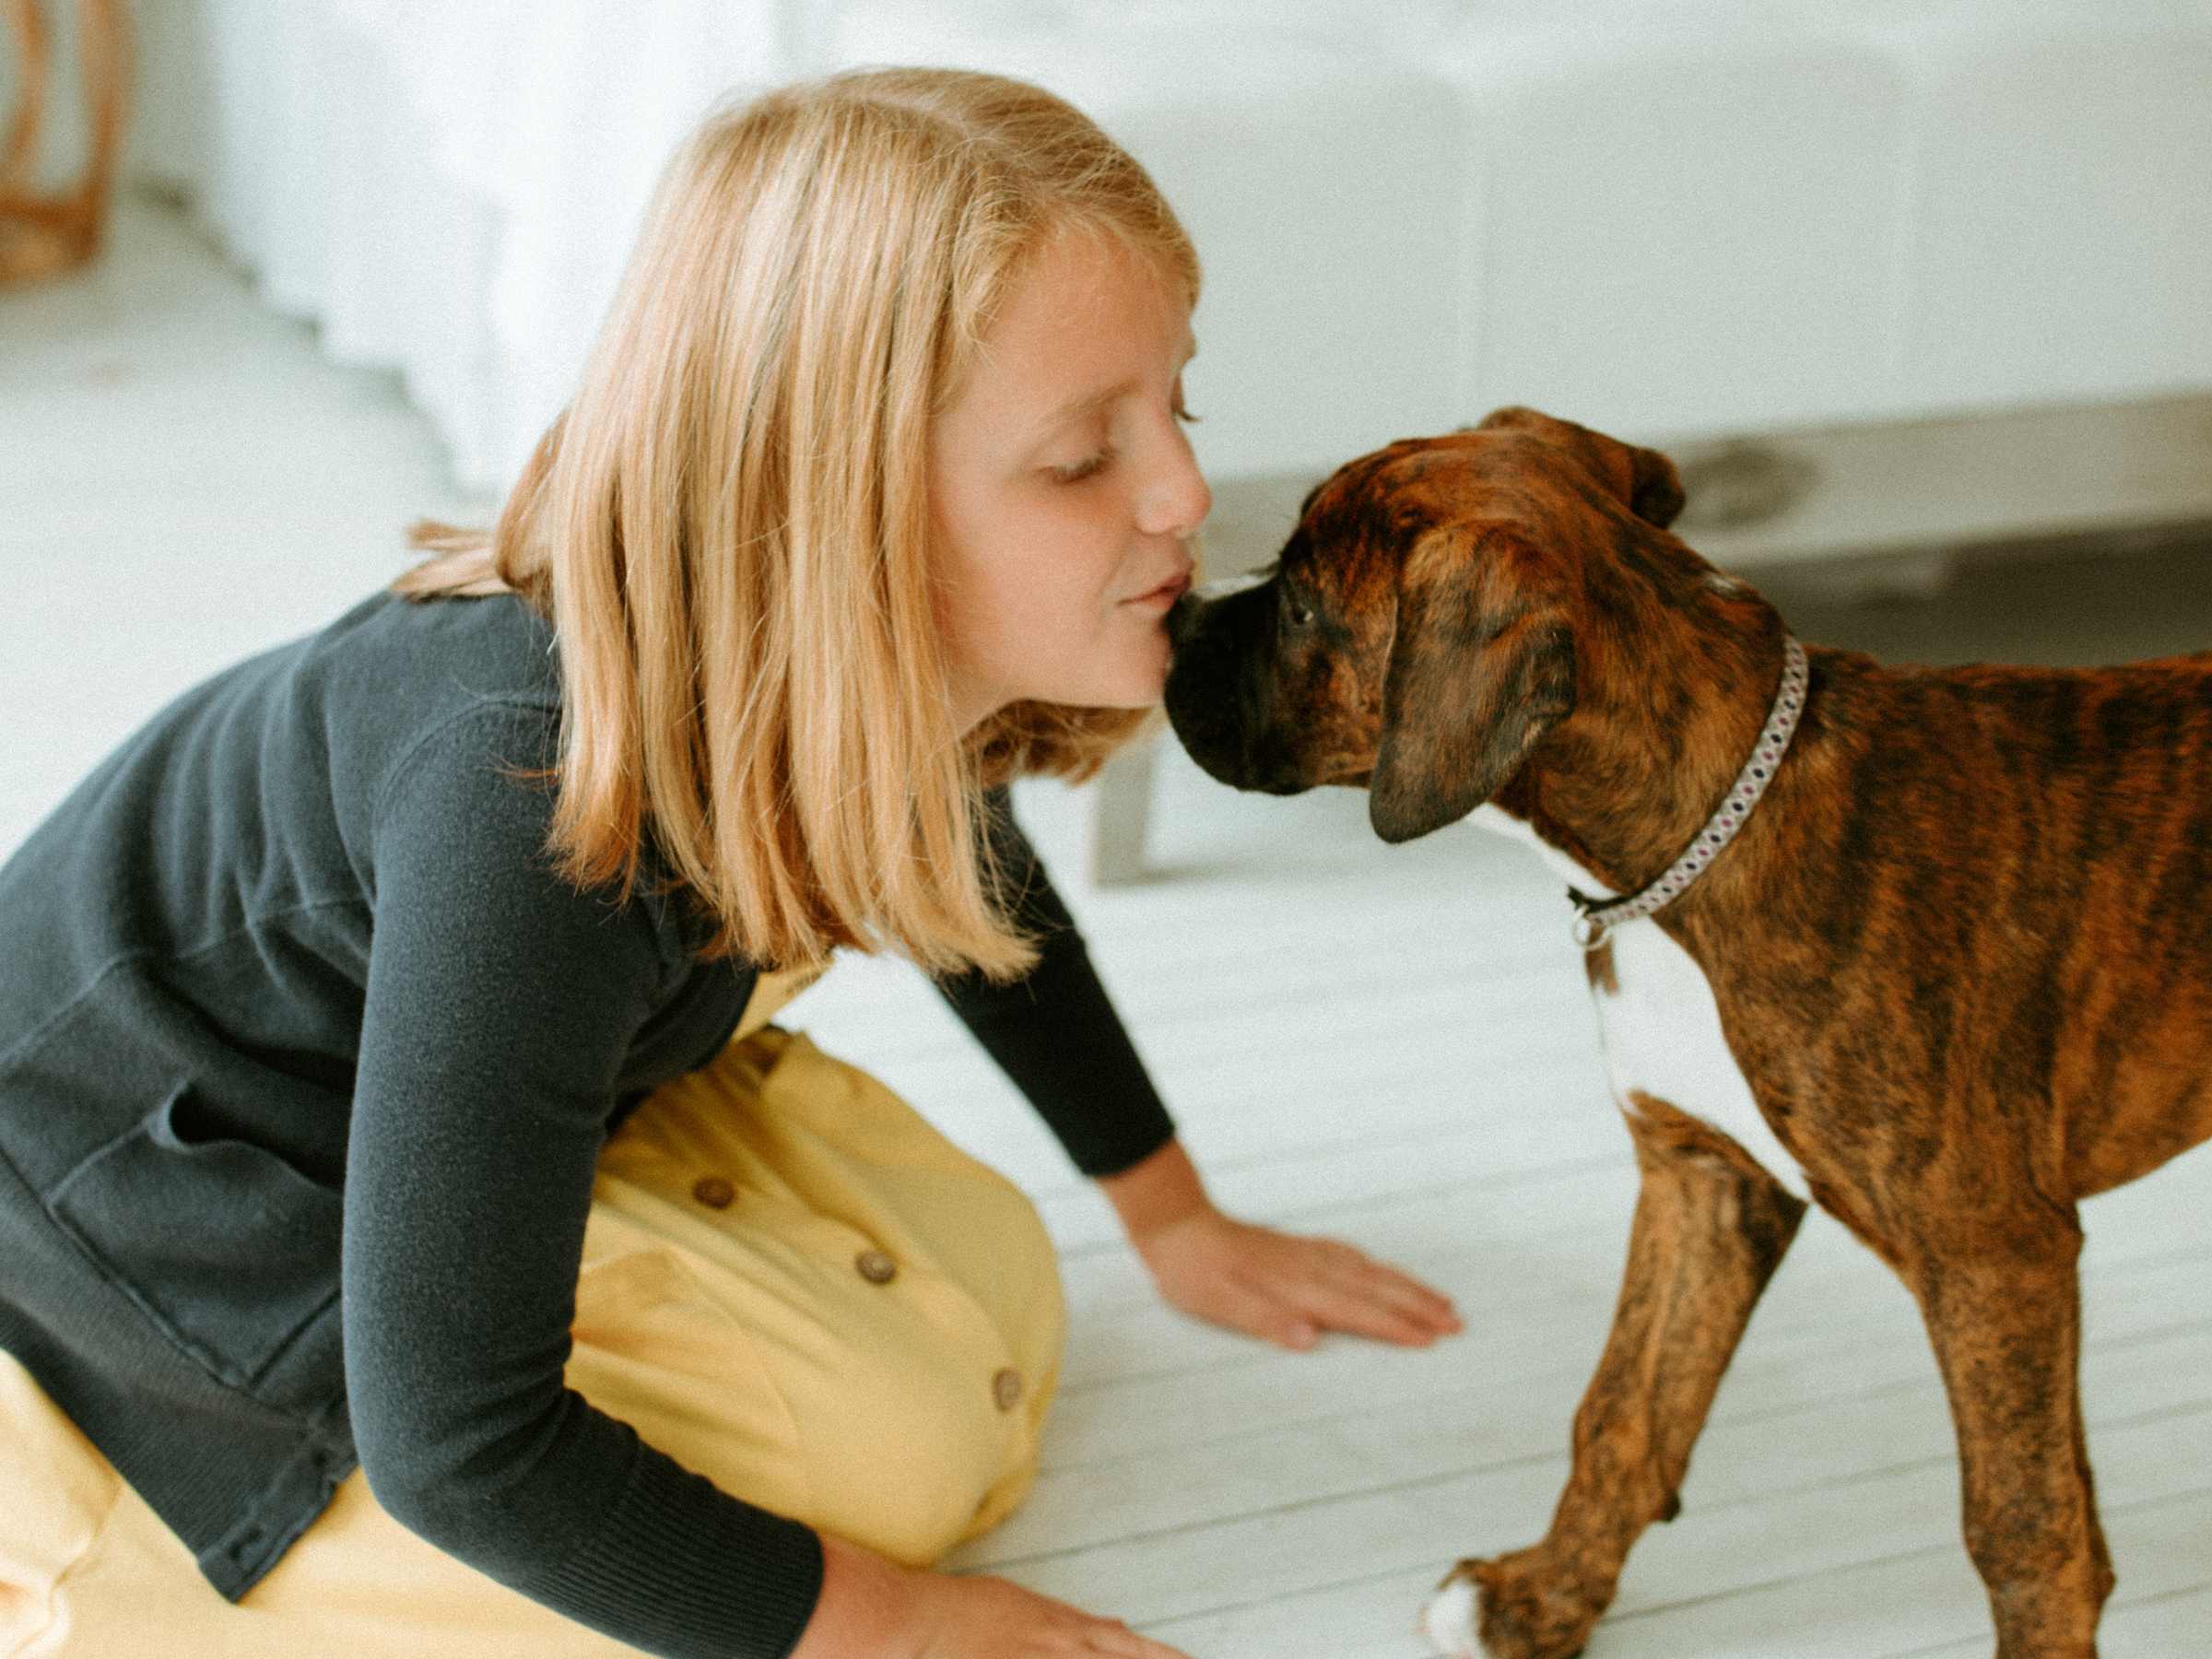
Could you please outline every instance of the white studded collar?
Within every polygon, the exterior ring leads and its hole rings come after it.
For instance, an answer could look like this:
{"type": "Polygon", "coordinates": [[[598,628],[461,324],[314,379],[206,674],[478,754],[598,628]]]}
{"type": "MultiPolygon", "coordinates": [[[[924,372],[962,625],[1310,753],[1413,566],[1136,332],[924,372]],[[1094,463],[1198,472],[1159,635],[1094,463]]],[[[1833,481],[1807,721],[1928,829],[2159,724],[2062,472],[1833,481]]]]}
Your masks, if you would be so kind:
{"type": "Polygon", "coordinates": [[[1687,849],[1662,875],[1636,894],[1601,901],[1571,888],[1568,892],[1578,911],[1572,925],[1576,942],[1587,951],[1598,947],[1614,926],[1649,916],[1680,895],[1712,862],[1747,819],[1777,770],[1802,716],[1808,685],[1808,667],[1804,647],[1793,638],[1787,638],[1782,680],[1769,717],[1747,760],[1717,809],[1687,849]]]}

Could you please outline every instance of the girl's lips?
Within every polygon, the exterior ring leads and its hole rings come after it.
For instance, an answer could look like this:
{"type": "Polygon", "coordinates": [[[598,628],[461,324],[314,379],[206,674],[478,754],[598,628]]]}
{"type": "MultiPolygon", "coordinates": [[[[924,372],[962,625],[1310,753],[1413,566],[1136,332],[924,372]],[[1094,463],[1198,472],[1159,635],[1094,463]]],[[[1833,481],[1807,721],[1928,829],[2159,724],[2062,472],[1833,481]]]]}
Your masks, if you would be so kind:
{"type": "Polygon", "coordinates": [[[1164,614],[1192,586],[1192,574],[1185,570],[1155,588],[1123,603],[1138,608],[1156,609],[1164,614]]]}

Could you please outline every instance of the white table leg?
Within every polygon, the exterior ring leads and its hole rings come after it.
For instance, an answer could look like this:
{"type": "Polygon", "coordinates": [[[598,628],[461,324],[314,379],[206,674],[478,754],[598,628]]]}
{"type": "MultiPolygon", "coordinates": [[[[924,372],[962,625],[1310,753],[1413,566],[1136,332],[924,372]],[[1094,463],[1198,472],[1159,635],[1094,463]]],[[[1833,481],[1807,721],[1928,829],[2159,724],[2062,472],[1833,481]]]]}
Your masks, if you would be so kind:
{"type": "Polygon", "coordinates": [[[1146,848],[1155,755],[1161,733],[1156,726],[1117,751],[1094,782],[1089,807],[1089,877],[1094,885],[1101,887],[1133,884],[1146,874],[1146,848]]]}

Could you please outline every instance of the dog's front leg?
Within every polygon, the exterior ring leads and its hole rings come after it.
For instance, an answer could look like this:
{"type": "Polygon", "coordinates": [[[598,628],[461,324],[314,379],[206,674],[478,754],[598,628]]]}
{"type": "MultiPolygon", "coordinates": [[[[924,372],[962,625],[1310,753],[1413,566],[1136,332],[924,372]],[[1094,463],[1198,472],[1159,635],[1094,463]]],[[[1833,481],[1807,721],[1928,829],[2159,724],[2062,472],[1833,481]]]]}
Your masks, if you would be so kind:
{"type": "Polygon", "coordinates": [[[1461,1561],[1424,1617],[1424,1628],[1441,1651],[1472,1655],[1477,1627],[1483,1651],[1500,1659],[1566,1659],[1579,1651],[1614,1594],[1618,1573],[1633,1543],[1650,1523],[1673,1518],[1692,1445],[1758,1299],[1793,1239],[1806,1208],[1728,1136],[1665,1103],[1638,1094],[1630,1119],[1642,1177],[1620,1298],[1606,1348],[1574,1420],[1572,1471],[1546,1539],[1535,1547],[1494,1559],[1461,1561]]]}
{"type": "Polygon", "coordinates": [[[1965,1542],[1990,1595],[1999,1659],[2092,1659],[2099,1614],[2115,1581],[2096,1511],[2078,1396],[2079,1306],[2077,1264],[2081,1237],[2074,1218],[2031,1230],[2016,1214],[1987,1230],[1999,1237],[1953,1238],[1925,1262],[1907,1262],[1900,1269],[1920,1301],[1948,1394],[1960,1452],[1965,1542]]]}

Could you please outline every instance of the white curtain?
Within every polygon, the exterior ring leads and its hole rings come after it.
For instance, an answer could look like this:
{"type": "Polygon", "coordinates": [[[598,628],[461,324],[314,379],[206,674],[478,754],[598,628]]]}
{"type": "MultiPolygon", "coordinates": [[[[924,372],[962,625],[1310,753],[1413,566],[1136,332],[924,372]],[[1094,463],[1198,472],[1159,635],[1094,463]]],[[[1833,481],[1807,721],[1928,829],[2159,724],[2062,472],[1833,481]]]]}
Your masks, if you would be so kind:
{"type": "Polygon", "coordinates": [[[721,94],[791,75],[806,58],[806,18],[788,0],[724,0],[681,6],[577,0],[180,0],[147,10],[147,95],[136,152],[141,170],[182,185],[206,224],[255,275],[275,306],[318,321],[326,350],[337,360],[395,368],[449,441],[464,484],[491,489],[509,478],[567,396],[659,170],[676,143],[721,94]]]}

